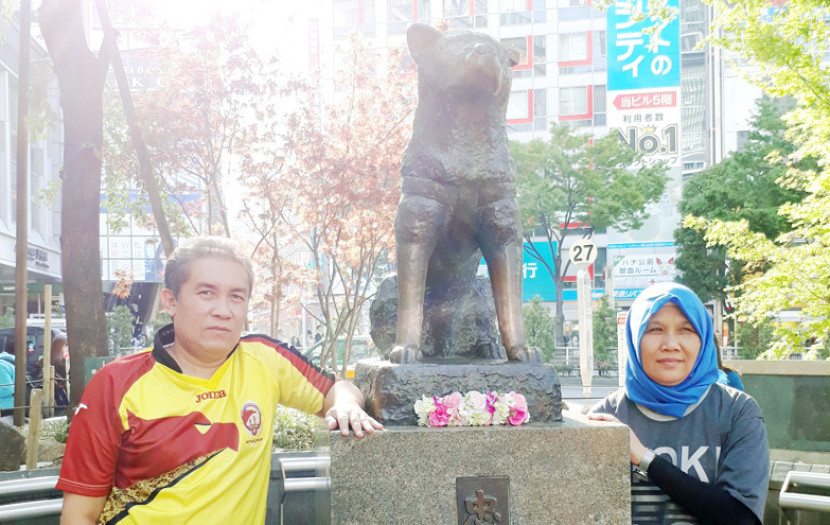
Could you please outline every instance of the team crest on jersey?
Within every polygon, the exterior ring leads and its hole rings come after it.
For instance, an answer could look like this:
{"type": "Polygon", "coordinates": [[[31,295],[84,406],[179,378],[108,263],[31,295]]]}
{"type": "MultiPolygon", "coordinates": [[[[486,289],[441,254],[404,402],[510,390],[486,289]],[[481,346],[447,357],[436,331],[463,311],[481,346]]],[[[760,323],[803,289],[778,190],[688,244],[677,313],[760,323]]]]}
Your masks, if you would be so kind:
{"type": "Polygon", "coordinates": [[[259,406],[254,401],[248,401],[243,404],[241,411],[241,416],[243,424],[248,432],[252,437],[256,437],[260,433],[262,425],[262,415],[259,406]]]}

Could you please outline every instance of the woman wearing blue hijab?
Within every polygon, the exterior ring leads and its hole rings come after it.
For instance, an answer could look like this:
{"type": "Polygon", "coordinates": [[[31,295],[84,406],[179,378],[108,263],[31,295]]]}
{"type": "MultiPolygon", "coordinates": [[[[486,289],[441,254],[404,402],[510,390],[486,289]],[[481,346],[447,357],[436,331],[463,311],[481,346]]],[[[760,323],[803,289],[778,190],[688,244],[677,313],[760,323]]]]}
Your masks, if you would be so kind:
{"type": "Polygon", "coordinates": [[[590,419],[623,423],[630,427],[630,460],[632,464],[632,523],[686,524],[690,523],[740,525],[762,523],[769,473],[769,453],[764,424],[758,405],[749,395],[718,383],[718,362],[712,322],[703,304],[690,288],[674,283],[660,283],[643,291],[632,304],[626,323],[626,336],[628,351],[625,387],[610,395],[591,410],[590,419]]]}

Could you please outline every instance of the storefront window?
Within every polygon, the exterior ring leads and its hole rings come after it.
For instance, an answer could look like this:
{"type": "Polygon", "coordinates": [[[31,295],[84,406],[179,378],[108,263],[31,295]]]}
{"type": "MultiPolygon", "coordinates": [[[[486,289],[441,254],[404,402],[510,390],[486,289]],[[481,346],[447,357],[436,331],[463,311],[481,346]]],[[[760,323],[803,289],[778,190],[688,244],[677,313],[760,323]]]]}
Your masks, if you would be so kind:
{"type": "Polygon", "coordinates": [[[584,60],[588,58],[588,44],[587,35],[584,31],[579,33],[567,33],[559,35],[559,61],[565,61],[584,60]]]}
{"type": "Polygon", "coordinates": [[[374,0],[333,0],[334,21],[333,22],[335,39],[341,39],[345,38],[354,31],[358,31],[367,37],[371,37],[375,36],[375,23],[374,0]]]}
{"type": "Polygon", "coordinates": [[[568,87],[566,88],[560,88],[559,113],[560,117],[579,115],[584,115],[588,112],[587,91],[587,87],[568,87]]]}
{"type": "Polygon", "coordinates": [[[606,123],[606,85],[595,85],[593,88],[593,108],[594,126],[604,126],[606,123]]]}
{"type": "Polygon", "coordinates": [[[542,23],[546,21],[546,0],[499,0],[499,5],[500,21],[502,25],[518,25],[529,24],[533,22],[542,23]]]}
{"type": "Polygon", "coordinates": [[[512,91],[508,104],[507,113],[507,119],[508,123],[516,121],[527,121],[530,116],[528,111],[529,107],[529,101],[530,91],[512,91]]]}
{"type": "Polygon", "coordinates": [[[397,35],[404,34],[409,24],[415,21],[429,23],[430,17],[430,0],[387,0],[387,13],[388,31],[389,35],[397,35]]]}
{"type": "Polygon", "coordinates": [[[482,28],[487,26],[487,0],[443,0],[443,13],[444,18],[452,27],[461,28],[482,28]]]}
{"type": "Polygon", "coordinates": [[[547,93],[546,89],[537,89],[533,91],[533,107],[534,129],[536,131],[544,131],[548,129],[547,114],[547,93]]]}

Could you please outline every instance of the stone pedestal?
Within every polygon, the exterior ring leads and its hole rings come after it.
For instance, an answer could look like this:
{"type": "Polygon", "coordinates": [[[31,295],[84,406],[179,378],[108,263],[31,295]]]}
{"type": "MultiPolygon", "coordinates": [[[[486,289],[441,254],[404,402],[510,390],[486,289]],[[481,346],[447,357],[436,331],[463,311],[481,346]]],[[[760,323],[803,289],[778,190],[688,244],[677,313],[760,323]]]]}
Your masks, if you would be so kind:
{"type": "Polygon", "coordinates": [[[440,396],[456,391],[463,394],[471,390],[508,392],[513,391],[526,396],[531,423],[550,423],[562,420],[561,386],[554,367],[548,364],[531,364],[488,360],[472,361],[466,360],[457,364],[445,360],[441,362],[400,365],[376,358],[362,360],[356,365],[354,383],[363,393],[369,414],[385,425],[417,425],[417,418],[413,408],[415,402],[423,396],[440,396]]]}
{"type": "Polygon", "coordinates": [[[453,428],[393,427],[362,439],[332,433],[331,460],[332,524],[339,525],[463,525],[467,523],[526,525],[620,525],[630,523],[630,471],[627,427],[601,424],[565,417],[562,422],[549,424],[534,423],[518,427],[475,427],[453,428]],[[467,508],[480,510],[482,501],[500,516],[498,522],[482,513],[482,521],[471,520],[467,508]],[[507,487],[506,496],[490,486],[494,482],[507,487]],[[480,485],[482,492],[477,495],[475,487],[480,485]]]}

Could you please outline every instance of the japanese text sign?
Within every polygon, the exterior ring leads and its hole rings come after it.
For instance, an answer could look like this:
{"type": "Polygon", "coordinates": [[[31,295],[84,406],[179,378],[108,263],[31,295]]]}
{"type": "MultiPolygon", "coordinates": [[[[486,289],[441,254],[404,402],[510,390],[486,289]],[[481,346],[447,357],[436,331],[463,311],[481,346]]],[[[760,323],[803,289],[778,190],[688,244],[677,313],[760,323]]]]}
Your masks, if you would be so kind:
{"type": "Polygon", "coordinates": [[[680,86],[680,28],[679,15],[667,20],[650,16],[649,9],[651,5],[664,5],[678,9],[679,0],[621,0],[613,3],[607,12],[607,43],[608,91],[680,86]],[[639,15],[644,15],[641,21],[639,15]]]}

